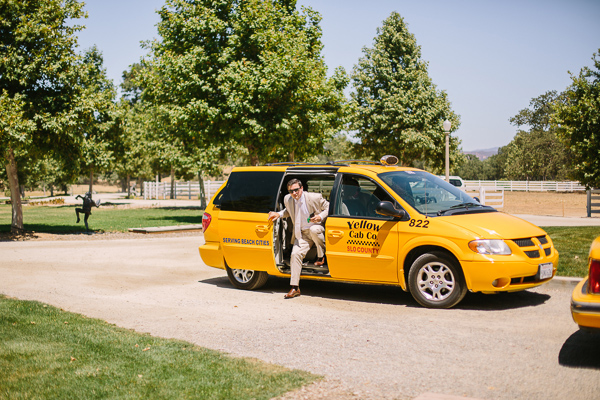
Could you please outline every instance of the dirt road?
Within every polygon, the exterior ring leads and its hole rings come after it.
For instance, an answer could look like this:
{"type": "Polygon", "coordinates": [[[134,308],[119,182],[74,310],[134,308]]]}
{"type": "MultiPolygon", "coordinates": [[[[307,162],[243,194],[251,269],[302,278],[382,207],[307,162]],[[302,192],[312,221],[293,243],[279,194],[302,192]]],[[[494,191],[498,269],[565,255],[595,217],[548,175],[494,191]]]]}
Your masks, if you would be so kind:
{"type": "Polygon", "coordinates": [[[325,375],[329,381],[312,395],[309,391],[301,398],[412,399],[426,392],[486,399],[596,399],[600,388],[600,355],[599,336],[581,334],[571,319],[569,309],[570,287],[547,286],[526,292],[491,296],[471,294],[454,310],[429,310],[420,307],[399,288],[303,281],[301,297],[291,300],[282,299],[288,287],[288,280],[271,278],[264,290],[252,292],[233,289],[223,271],[206,267],[198,255],[197,247],[202,241],[202,235],[180,237],[158,237],[110,240],[0,242],[0,292],[17,298],[37,300],[152,335],[186,340],[206,347],[325,375]]]}

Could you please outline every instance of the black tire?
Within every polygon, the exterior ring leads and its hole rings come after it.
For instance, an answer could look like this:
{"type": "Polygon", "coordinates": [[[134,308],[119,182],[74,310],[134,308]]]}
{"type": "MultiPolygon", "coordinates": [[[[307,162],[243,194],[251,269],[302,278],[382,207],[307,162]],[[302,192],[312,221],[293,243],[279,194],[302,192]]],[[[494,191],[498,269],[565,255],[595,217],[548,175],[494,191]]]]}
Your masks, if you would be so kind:
{"type": "Polygon", "coordinates": [[[227,274],[232,285],[239,289],[249,290],[253,290],[258,289],[265,285],[267,281],[268,277],[267,273],[263,271],[259,271],[238,269],[230,269],[227,265],[226,267],[227,274]]]}
{"type": "Polygon", "coordinates": [[[429,308],[451,308],[460,302],[466,294],[467,290],[462,271],[456,264],[456,263],[443,253],[435,252],[423,254],[415,260],[410,268],[408,276],[408,285],[411,294],[416,301],[423,306],[429,308]]]}

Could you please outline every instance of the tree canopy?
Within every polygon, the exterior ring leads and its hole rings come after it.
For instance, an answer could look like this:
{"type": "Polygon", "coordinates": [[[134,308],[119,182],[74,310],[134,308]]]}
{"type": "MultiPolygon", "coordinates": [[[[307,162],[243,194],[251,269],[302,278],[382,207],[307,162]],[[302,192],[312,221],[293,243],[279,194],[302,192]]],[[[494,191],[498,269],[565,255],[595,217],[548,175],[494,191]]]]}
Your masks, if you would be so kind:
{"type": "Polygon", "coordinates": [[[566,102],[557,104],[557,110],[552,121],[562,142],[567,146],[572,156],[573,167],[572,174],[584,185],[591,187],[600,187],[600,57],[600,49],[592,57],[594,67],[583,67],[578,75],[571,74],[572,83],[566,90],[566,102]]]}
{"type": "Polygon", "coordinates": [[[520,129],[514,138],[506,147],[505,173],[507,178],[518,180],[564,180],[568,178],[570,171],[570,161],[568,149],[558,140],[555,127],[551,123],[551,119],[556,110],[557,106],[565,101],[565,94],[554,91],[549,91],[530,100],[529,108],[522,109],[510,121],[514,126],[528,128],[530,130],[520,129]]]}
{"type": "MultiPolygon", "coordinates": [[[[452,124],[452,132],[460,126],[459,116],[452,111],[446,93],[437,89],[428,74],[428,64],[421,57],[421,51],[413,34],[409,32],[407,24],[398,13],[394,12],[383,23],[382,27],[378,28],[373,47],[363,49],[364,55],[353,69],[351,76],[353,87],[351,95],[351,128],[359,142],[356,147],[358,154],[375,160],[385,154],[396,154],[403,165],[411,165],[417,160],[430,165],[432,170],[440,171],[444,169],[445,135],[442,125],[447,118],[452,124]]],[[[462,156],[458,151],[459,139],[451,136],[451,165],[455,164],[462,156]]]]}
{"type": "Polygon", "coordinates": [[[206,151],[212,147],[231,148],[238,144],[245,148],[252,164],[292,155],[301,158],[320,150],[325,140],[342,124],[344,96],[343,89],[347,83],[343,71],[338,71],[328,80],[327,70],[321,55],[322,48],[318,14],[309,8],[297,12],[295,0],[168,0],[159,13],[161,18],[158,28],[161,39],[151,43],[151,56],[147,59],[146,82],[143,98],[157,105],[169,126],[170,134],[182,141],[180,145],[206,151]]]}
{"type": "Polygon", "coordinates": [[[99,105],[97,84],[102,74],[93,72],[98,65],[97,53],[91,52],[85,58],[76,53],[77,43],[75,33],[84,27],[69,22],[86,16],[82,9],[83,4],[73,0],[55,0],[39,1],[25,0],[15,1],[9,0],[3,2],[0,12],[0,103],[3,122],[0,126],[0,144],[6,164],[7,175],[10,184],[13,215],[11,230],[16,233],[23,229],[22,212],[19,193],[18,161],[31,166],[53,160],[71,174],[76,174],[79,170],[85,136],[90,133],[91,122],[102,112],[99,105]]]}

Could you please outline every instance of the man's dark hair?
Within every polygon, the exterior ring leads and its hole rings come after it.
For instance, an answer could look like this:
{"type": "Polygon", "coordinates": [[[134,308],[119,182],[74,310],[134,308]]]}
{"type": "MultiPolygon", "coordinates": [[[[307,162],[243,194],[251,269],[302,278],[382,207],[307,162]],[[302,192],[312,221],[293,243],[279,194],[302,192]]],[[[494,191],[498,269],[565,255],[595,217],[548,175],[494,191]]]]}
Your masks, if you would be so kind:
{"type": "Polygon", "coordinates": [[[288,190],[292,185],[296,184],[299,184],[300,187],[303,187],[302,182],[298,179],[295,178],[288,181],[287,186],[288,190]]]}

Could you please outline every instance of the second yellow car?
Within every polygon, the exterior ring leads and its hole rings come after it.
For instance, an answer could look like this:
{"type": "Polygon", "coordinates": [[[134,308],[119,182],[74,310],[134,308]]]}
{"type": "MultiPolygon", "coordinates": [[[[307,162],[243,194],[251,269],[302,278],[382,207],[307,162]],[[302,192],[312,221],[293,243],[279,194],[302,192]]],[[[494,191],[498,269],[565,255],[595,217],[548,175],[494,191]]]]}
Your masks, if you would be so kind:
{"type": "Polygon", "coordinates": [[[600,331],[600,236],[593,241],[590,250],[588,260],[588,276],[577,285],[572,294],[571,310],[573,319],[579,326],[582,330],[589,330],[600,331]]]}

